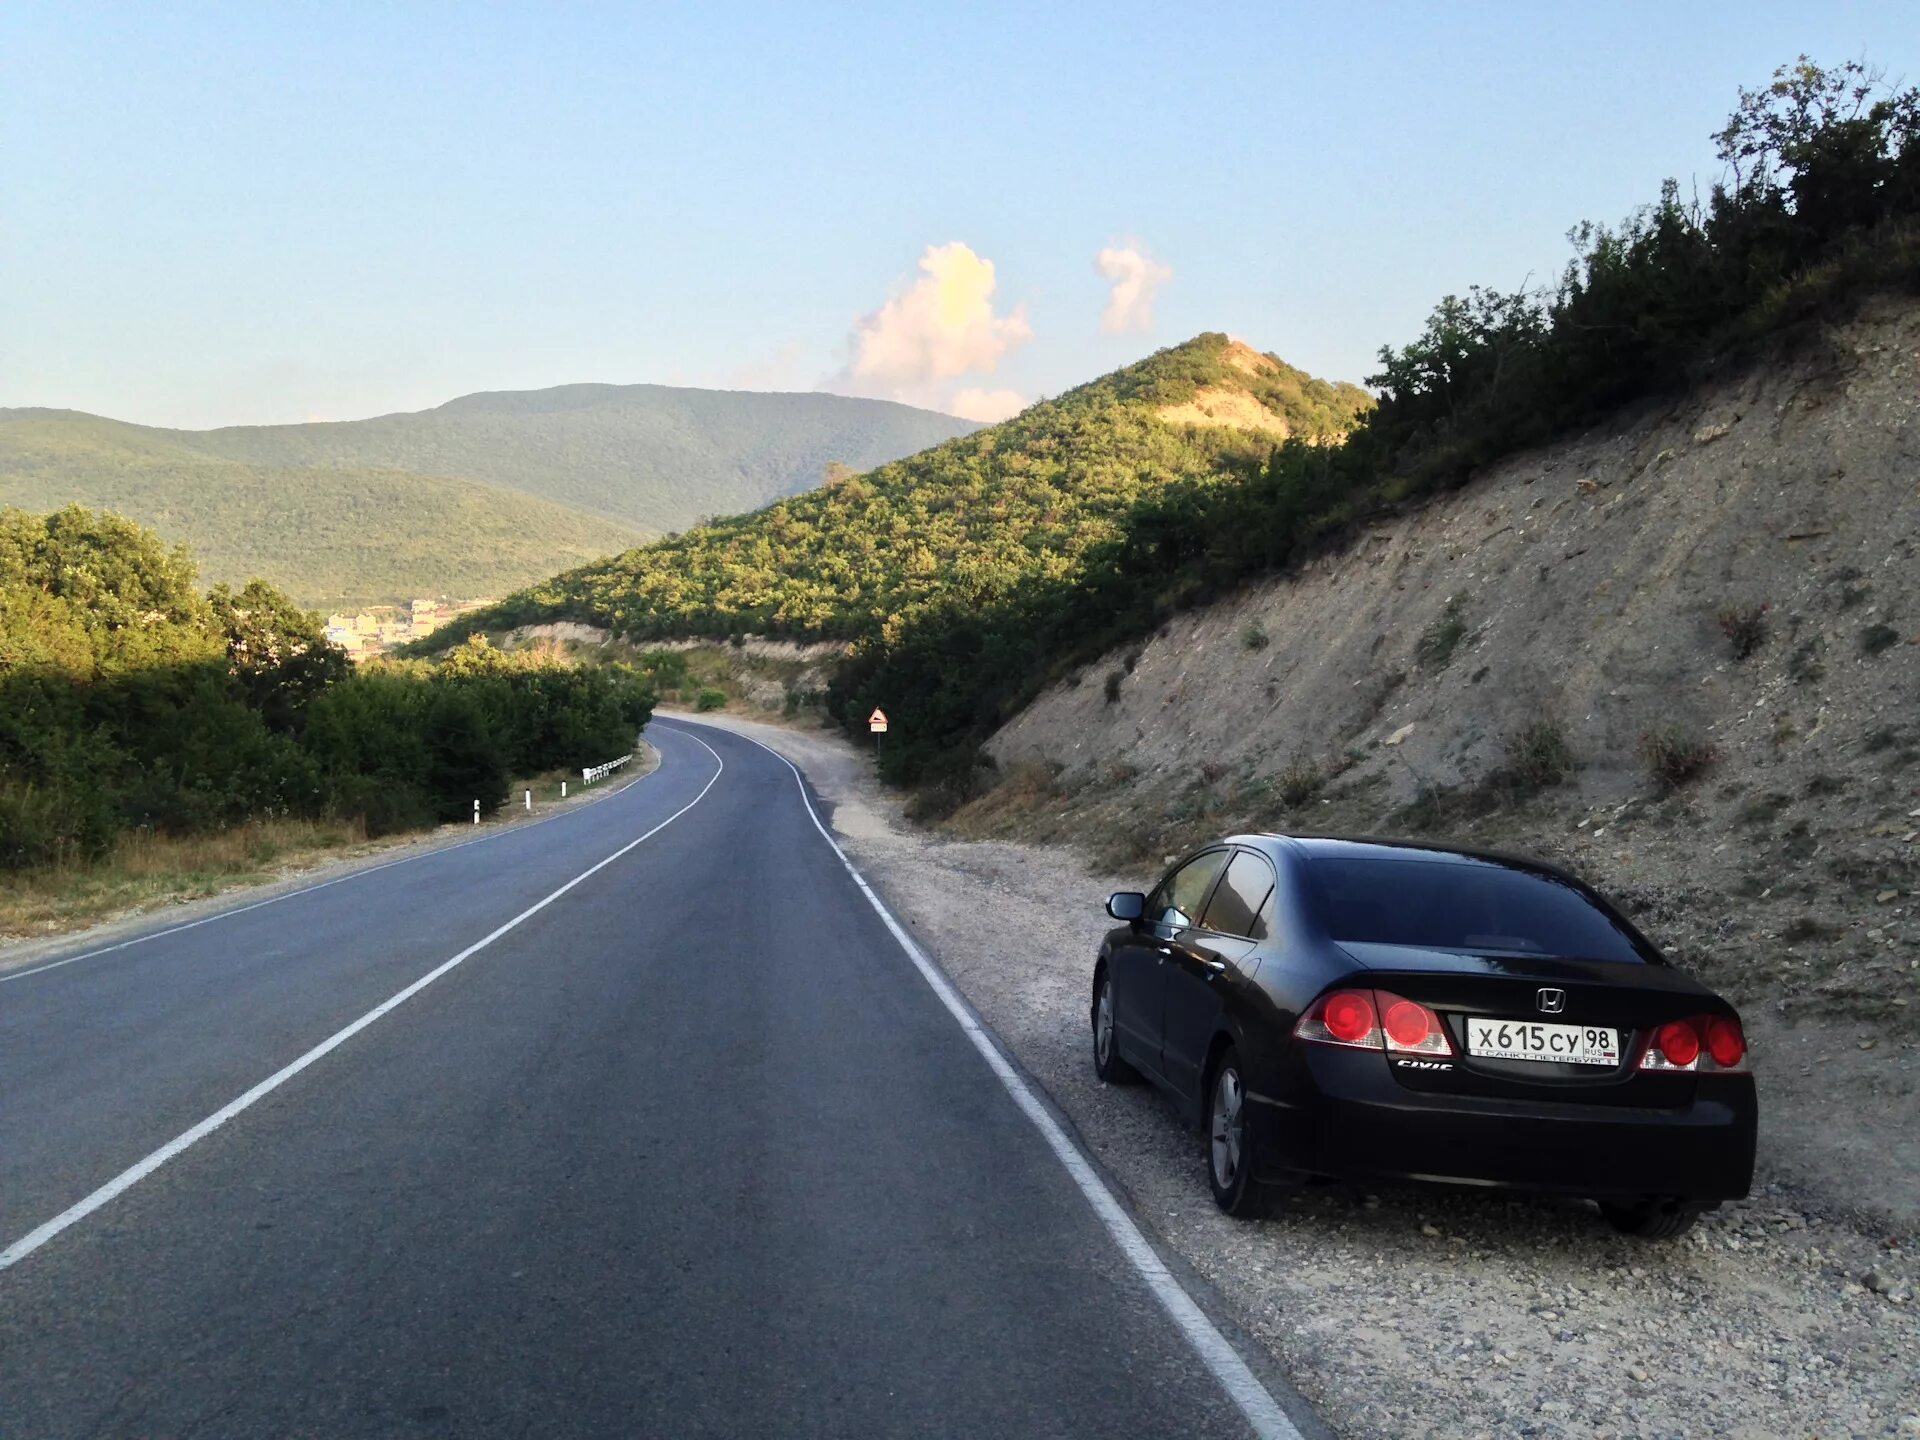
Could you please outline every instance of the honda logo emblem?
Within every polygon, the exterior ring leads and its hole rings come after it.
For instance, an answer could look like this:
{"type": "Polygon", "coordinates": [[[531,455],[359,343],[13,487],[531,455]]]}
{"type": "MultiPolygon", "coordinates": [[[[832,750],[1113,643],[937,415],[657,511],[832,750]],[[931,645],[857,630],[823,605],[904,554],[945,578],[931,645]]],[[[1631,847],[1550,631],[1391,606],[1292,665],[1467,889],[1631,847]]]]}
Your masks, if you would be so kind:
{"type": "Polygon", "coordinates": [[[1537,1003],[1541,1012],[1549,1014],[1559,1014],[1563,1012],[1566,998],[1564,990],[1557,988],[1540,988],[1537,993],[1537,1003]]]}

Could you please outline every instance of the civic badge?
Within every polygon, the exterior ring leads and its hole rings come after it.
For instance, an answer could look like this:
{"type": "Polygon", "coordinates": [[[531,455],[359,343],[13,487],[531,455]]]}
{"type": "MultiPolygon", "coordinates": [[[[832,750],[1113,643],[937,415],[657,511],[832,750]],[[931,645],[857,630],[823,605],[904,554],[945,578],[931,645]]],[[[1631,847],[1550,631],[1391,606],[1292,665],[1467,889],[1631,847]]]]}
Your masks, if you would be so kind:
{"type": "Polygon", "coordinates": [[[1563,1012],[1566,998],[1564,990],[1550,987],[1537,990],[1537,1003],[1541,1012],[1549,1014],[1559,1014],[1563,1012]]]}

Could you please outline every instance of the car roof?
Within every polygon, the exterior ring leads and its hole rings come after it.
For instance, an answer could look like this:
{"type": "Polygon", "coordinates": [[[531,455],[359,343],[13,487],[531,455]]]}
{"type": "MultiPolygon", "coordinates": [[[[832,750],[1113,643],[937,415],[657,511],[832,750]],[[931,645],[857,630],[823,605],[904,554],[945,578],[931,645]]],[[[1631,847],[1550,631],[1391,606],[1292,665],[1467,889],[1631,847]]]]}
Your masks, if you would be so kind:
{"type": "Polygon", "coordinates": [[[1425,862],[1467,865],[1486,864],[1543,874],[1582,883],[1559,867],[1539,859],[1430,841],[1376,837],[1359,837],[1264,832],[1227,837],[1230,842],[1276,852],[1284,848],[1304,858],[1417,859],[1425,862]]]}

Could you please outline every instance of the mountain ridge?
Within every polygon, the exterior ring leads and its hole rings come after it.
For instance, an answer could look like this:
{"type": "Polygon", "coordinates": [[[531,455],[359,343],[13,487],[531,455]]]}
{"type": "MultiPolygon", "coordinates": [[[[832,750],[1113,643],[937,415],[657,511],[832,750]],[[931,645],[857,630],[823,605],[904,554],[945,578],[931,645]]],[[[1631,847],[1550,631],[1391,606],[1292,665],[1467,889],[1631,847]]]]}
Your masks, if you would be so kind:
{"type": "Polygon", "coordinates": [[[54,407],[0,408],[0,504],[45,511],[70,503],[118,509],[204,557],[211,578],[236,581],[266,572],[308,604],[343,604],[438,592],[472,599],[502,593],[566,567],[695,523],[706,514],[749,508],[817,484],[833,462],[863,469],[977,428],[962,419],[892,403],[816,393],[732,391],[587,382],[541,390],[472,392],[431,409],[346,421],[179,431],[54,407]],[[443,535],[443,506],[459,521],[443,535]]]}

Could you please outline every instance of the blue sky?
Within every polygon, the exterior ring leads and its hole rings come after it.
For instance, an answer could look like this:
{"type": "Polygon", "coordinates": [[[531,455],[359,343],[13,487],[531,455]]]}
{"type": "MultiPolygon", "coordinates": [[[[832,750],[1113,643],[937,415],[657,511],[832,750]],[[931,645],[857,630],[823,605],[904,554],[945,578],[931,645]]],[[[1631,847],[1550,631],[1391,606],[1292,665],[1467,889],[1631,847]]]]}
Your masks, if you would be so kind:
{"type": "Polygon", "coordinates": [[[1737,96],[1802,51],[1824,61],[1863,57],[1920,82],[1920,31],[1910,3],[1490,5],[684,5],[98,5],[11,0],[0,22],[0,404],[60,405],[175,426],[341,418],[433,405],[463,392],[595,380],[855,391],[993,408],[1061,389],[1205,329],[1225,329],[1316,373],[1359,380],[1382,343],[1403,343],[1442,294],[1478,282],[1511,287],[1558,272],[1573,222],[1617,219],[1672,174],[1707,188],[1717,174],[1710,139],[1737,96]],[[1103,249],[1172,272],[1103,330],[1112,282],[1095,269],[1103,249]]]}

